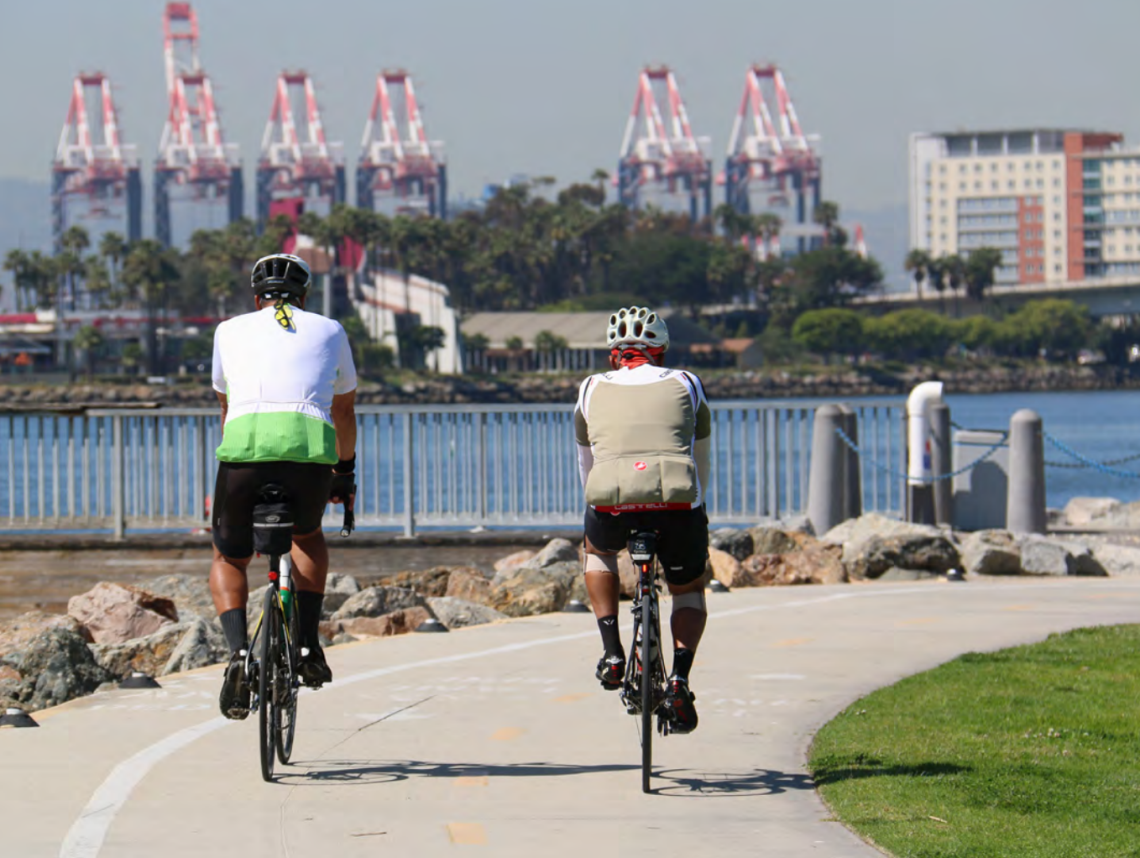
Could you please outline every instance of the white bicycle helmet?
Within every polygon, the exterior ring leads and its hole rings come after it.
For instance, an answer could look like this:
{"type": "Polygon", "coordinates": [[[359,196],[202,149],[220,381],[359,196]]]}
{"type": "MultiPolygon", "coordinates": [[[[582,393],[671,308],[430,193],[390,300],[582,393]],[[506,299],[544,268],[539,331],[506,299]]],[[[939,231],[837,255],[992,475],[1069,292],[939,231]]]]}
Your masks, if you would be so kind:
{"type": "Polygon", "coordinates": [[[649,308],[632,306],[620,310],[609,318],[607,329],[607,346],[612,349],[627,346],[638,348],[658,348],[667,349],[669,344],[669,335],[667,326],[663,318],[649,308]]]}
{"type": "Polygon", "coordinates": [[[304,297],[311,285],[312,280],[309,265],[298,256],[282,253],[277,253],[263,257],[255,263],[251,272],[251,285],[256,295],[279,297],[304,297]]]}

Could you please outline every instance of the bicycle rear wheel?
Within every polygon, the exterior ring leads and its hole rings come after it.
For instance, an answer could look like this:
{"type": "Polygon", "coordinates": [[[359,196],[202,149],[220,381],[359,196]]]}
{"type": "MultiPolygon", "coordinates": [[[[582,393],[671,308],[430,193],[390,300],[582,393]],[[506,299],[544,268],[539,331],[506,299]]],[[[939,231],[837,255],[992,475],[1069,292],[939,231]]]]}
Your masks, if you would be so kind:
{"type": "Polygon", "coordinates": [[[278,679],[278,654],[280,650],[281,616],[275,588],[271,586],[266,591],[262,617],[259,680],[259,741],[262,778],[267,782],[272,781],[279,714],[276,707],[274,690],[278,679]]]}
{"type": "Polygon", "coordinates": [[[300,685],[297,675],[297,660],[299,656],[299,612],[294,600],[287,625],[288,634],[281,636],[279,651],[279,666],[278,681],[275,687],[279,695],[274,707],[274,728],[276,735],[276,747],[277,759],[284,765],[289,763],[292,754],[296,725],[297,707],[300,685]]]}
{"type": "Polygon", "coordinates": [[[654,705],[654,664],[652,656],[653,633],[652,610],[651,600],[656,598],[652,586],[650,592],[642,597],[639,654],[641,667],[640,690],[642,761],[642,791],[648,794],[651,790],[650,784],[652,773],[652,748],[654,705]]]}

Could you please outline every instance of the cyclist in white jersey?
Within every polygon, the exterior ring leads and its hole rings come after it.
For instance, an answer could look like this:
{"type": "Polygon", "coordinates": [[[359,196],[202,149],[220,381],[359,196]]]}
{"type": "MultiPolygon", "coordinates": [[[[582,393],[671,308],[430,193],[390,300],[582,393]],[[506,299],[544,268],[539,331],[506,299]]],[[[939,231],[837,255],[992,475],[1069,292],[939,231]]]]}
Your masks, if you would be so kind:
{"type": "Polygon", "coordinates": [[[244,669],[248,644],[246,609],[248,594],[247,567],[253,554],[253,508],[264,485],[280,485],[290,500],[294,521],[292,560],[301,641],[299,672],[305,684],[315,688],[333,679],[317,636],[328,569],[328,552],[320,524],[327,502],[353,504],[356,432],[354,405],[356,377],[349,341],[340,323],[303,309],[312,274],[302,258],[276,253],[258,260],[250,274],[256,311],[229,319],[218,326],[214,337],[213,385],[222,408],[223,439],[216,452],[219,463],[213,506],[214,557],[209,583],[231,654],[219,700],[223,715],[237,720],[249,715],[250,689],[244,669]]]}
{"type": "Polygon", "coordinates": [[[673,668],[665,703],[676,733],[692,732],[698,721],[688,677],[707,617],[703,580],[708,554],[708,522],[703,501],[710,468],[711,414],[701,381],[692,373],[661,367],[670,338],[664,320],[648,308],[630,307],[610,316],[607,335],[612,371],[589,376],[581,386],[575,413],[575,429],[581,475],[587,503],[585,518],[585,579],[605,648],[595,675],[606,690],[620,689],[626,665],[617,622],[619,591],[617,555],[633,532],[645,528],[658,532],[658,553],[672,597],[673,668]]]}

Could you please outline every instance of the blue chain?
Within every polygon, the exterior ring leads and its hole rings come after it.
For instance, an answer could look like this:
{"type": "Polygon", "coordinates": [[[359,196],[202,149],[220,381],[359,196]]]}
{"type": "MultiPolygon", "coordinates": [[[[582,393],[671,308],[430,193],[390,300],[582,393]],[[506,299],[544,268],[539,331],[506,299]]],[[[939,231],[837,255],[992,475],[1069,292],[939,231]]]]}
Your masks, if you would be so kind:
{"type": "MultiPolygon", "coordinates": [[[[1118,469],[1088,458],[1077,452],[1072,448],[1049,433],[1043,432],[1045,439],[1057,449],[1081,463],[1085,467],[1090,467],[1106,475],[1118,477],[1140,479],[1140,473],[1118,469]]],[[[1130,457],[1123,460],[1128,461],[1130,457]]]]}
{"type": "MultiPolygon", "coordinates": [[[[931,484],[952,479],[971,470],[988,459],[1006,444],[1008,437],[1008,432],[1003,432],[1001,439],[978,458],[966,466],[947,474],[921,478],[922,484],[931,484]]],[[[876,468],[896,478],[912,479],[907,475],[888,465],[881,464],[865,451],[860,449],[856,443],[846,434],[842,428],[836,427],[836,433],[845,444],[863,460],[867,461],[876,468]]]]}

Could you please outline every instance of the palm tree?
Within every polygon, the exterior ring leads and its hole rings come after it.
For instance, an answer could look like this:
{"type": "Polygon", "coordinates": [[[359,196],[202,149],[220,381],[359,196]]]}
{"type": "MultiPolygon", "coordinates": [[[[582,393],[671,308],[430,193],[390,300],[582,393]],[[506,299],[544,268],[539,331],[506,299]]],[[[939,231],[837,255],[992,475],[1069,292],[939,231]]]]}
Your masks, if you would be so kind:
{"type": "Polygon", "coordinates": [[[916,248],[911,250],[905,258],[904,267],[906,271],[911,272],[915,283],[917,301],[921,303],[922,295],[922,284],[927,277],[930,268],[931,260],[930,254],[924,249],[916,248]]]}
{"type": "Polygon", "coordinates": [[[777,214],[770,212],[764,212],[752,217],[754,233],[761,238],[765,251],[765,259],[769,255],[772,244],[778,237],[783,227],[783,221],[777,214]]]}
{"type": "Polygon", "coordinates": [[[824,229],[824,243],[828,245],[833,244],[838,234],[837,225],[839,221],[840,211],[837,203],[829,201],[821,201],[815,208],[813,212],[813,221],[824,229]]]}
{"type": "Polygon", "coordinates": [[[77,331],[73,341],[74,348],[83,354],[87,370],[88,380],[94,375],[95,361],[104,344],[104,339],[97,327],[86,325],[77,331]]]}
{"type": "Polygon", "coordinates": [[[35,293],[36,277],[31,257],[28,253],[20,249],[12,249],[6,254],[3,264],[3,270],[12,273],[15,290],[16,310],[20,311],[27,305],[33,303],[32,297],[35,293]]]}
{"type": "Polygon", "coordinates": [[[98,307],[105,306],[107,296],[113,288],[110,274],[107,265],[101,256],[94,254],[89,254],[84,261],[84,278],[88,293],[92,297],[94,305],[98,307]]]}
{"type": "Polygon", "coordinates": [[[932,289],[938,294],[941,307],[943,300],[943,294],[946,287],[946,278],[947,272],[946,261],[946,257],[929,258],[926,267],[927,281],[932,289]]]}
{"type": "Polygon", "coordinates": [[[127,243],[120,233],[110,230],[102,235],[99,242],[99,253],[109,269],[110,279],[110,291],[113,295],[118,293],[120,264],[128,250],[127,243]]]}
{"type": "Polygon", "coordinates": [[[964,273],[967,289],[967,295],[972,299],[980,302],[984,300],[987,290],[995,284],[996,272],[1003,262],[1003,255],[1001,251],[992,247],[983,247],[972,252],[965,266],[964,273]]]}
{"type": "Polygon", "coordinates": [[[162,374],[162,362],[158,353],[156,312],[161,308],[164,315],[169,284],[178,280],[179,272],[176,262],[177,251],[169,250],[153,239],[145,239],[133,244],[123,264],[123,281],[143,297],[147,308],[148,350],[149,372],[154,375],[162,374]]]}
{"type": "Polygon", "coordinates": [[[84,271],[82,261],[83,254],[90,248],[91,242],[89,233],[83,226],[73,225],[64,232],[60,239],[61,253],[57,255],[63,260],[59,266],[59,273],[68,282],[70,309],[76,310],[78,286],[77,281],[82,275],[84,271]]]}
{"type": "Polygon", "coordinates": [[[954,297],[955,307],[955,316],[959,316],[958,301],[958,289],[962,285],[965,274],[965,262],[962,257],[956,254],[952,254],[944,258],[944,265],[947,283],[954,297]]]}

